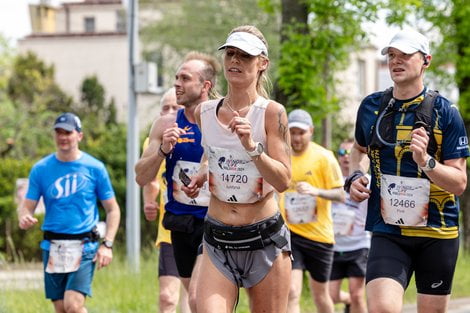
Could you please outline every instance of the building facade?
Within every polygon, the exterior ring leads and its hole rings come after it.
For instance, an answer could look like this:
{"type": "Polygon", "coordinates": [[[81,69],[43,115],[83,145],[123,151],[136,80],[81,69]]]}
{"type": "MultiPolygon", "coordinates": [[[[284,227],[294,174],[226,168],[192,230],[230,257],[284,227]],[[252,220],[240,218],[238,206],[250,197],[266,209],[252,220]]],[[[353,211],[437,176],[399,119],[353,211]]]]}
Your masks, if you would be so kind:
{"type": "MultiPolygon", "coordinates": [[[[31,51],[48,64],[53,64],[55,69],[55,78],[60,87],[78,102],[80,98],[80,87],[85,78],[95,75],[103,86],[106,93],[107,101],[114,99],[117,108],[118,120],[126,123],[128,108],[128,67],[129,57],[128,38],[126,28],[126,12],[121,0],[87,0],[80,2],[66,2],[57,7],[52,6],[43,1],[38,4],[31,4],[29,8],[32,28],[32,33],[18,42],[18,49],[20,53],[31,51]]],[[[139,123],[142,128],[146,127],[157,115],[160,95],[150,94],[143,94],[138,96],[138,105],[139,123]]]]}

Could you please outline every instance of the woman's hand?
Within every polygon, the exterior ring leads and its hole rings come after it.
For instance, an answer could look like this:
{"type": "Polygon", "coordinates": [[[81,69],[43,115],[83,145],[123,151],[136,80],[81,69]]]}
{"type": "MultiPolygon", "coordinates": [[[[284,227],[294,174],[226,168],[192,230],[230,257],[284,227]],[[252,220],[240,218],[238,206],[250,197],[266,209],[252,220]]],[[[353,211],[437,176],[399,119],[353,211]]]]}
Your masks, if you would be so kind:
{"type": "Polygon", "coordinates": [[[229,123],[228,127],[231,131],[237,135],[243,147],[248,151],[253,151],[255,148],[255,143],[252,138],[251,133],[251,124],[249,120],[243,117],[239,116],[238,112],[233,111],[233,117],[229,123]]]}

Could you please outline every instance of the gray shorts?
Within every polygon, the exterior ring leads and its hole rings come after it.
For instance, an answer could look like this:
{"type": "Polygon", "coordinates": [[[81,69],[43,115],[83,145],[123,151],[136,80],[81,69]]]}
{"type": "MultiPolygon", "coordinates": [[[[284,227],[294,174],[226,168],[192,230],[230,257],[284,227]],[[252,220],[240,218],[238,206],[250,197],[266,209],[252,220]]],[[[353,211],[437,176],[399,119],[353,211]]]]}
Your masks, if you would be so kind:
{"type": "MultiPolygon", "coordinates": [[[[264,247],[264,248],[250,251],[228,250],[220,250],[211,245],[205,240],[203,240],[203,253],[207,253],[215,267],[226,277],[238,287],[249,288],[257,284],[267,275],[271,268],[274,261],[281,252],[291,252],[290,237],[290,233],[285,223],[277,234],[287,239],[287,244],[280,249],[273,244],[264,247]]],[[[219,221],[207,216],[206,220],[214,224],[223,226],[224,224],[219,221]]]]}

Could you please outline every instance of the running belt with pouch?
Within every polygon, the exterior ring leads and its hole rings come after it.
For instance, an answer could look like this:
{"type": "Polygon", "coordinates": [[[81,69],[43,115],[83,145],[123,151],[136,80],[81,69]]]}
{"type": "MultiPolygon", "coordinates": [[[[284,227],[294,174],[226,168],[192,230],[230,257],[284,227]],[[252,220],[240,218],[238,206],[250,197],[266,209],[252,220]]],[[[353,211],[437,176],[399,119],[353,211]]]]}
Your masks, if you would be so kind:
{"type": "Polygon", "coordinates": [[[261,249],[273,243],[276,247],[281,248],[288,244],[287,239],[280,235],[279,232],[284,224],[284,220],[280,214],[278,217],[274,217],[253,225],[233,227],[235,226],[224,226],[214,224],[206,220],[204,227],[204,239],[211,245],[220,250],[230,250],[249,251],[261,249]]]}
{"type": "Polygon", "coordinates": [[[95,226],[91,231],[83,233],[77,234],[73,234],[59,233],[48,231],[44,231],[43,238],[46,240],[83,240],[88,238],[91,241],[97,241],[101,238],[100,237],[97,226],[95,226]]]}
{"type": "Polygon", "coordinates": [[[379,118],[377,120],[372,129],[372,138],[369,146],[373,149],[382,149],[385,145],[377,136],[376,128],[379,127],[378,131],[383,140],[388,143],[392,143],[396,140],[393,137],[395,133],[395,125],[394,120],[396,112],[403,113],[409,111],[414,111],[415,115],[415,119],[413,129],[424,127],[429,137],[429,141],[427,149],[428,154],[434,156],[438,149],[438,146],[433,131],[433,110],[436,99],[439,94],[437,91],[427,89],[424,99],[415,109],[398,109],[394,108],[393,91],[393,86],[384,91],[380,101],[380,105],[377,117],[380,117],[385,109],[385,113],[378,126],[379,118]],[[391,114],[387,114],[389,110],[391,114]]]}

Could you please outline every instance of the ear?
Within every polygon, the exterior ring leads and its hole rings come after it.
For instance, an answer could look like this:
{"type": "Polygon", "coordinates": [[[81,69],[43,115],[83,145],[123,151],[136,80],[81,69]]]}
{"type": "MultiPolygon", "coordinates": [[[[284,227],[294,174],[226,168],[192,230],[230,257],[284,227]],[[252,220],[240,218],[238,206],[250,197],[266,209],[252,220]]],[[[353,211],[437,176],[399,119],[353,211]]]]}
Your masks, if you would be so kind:
{"type": "Polygon", "coordinates": [[[423,66],[424,68],[428,68],[430,65],[432,57],[431,55],[425,55],[424,57],[424,61],[423,66]]]}
{"type": "Polygon", "coordinates": [[[208,80],[205,80],[203,83],[203,87],[208,93],[212,87],[212,83],[208,80]]]}
{"type": "Polygon", "coordinates": [[[269,59],[268,59],[264,57],[259,57],[259,67],[260,71],[265,71],[267,68],[269,64],[269,59]]]}

